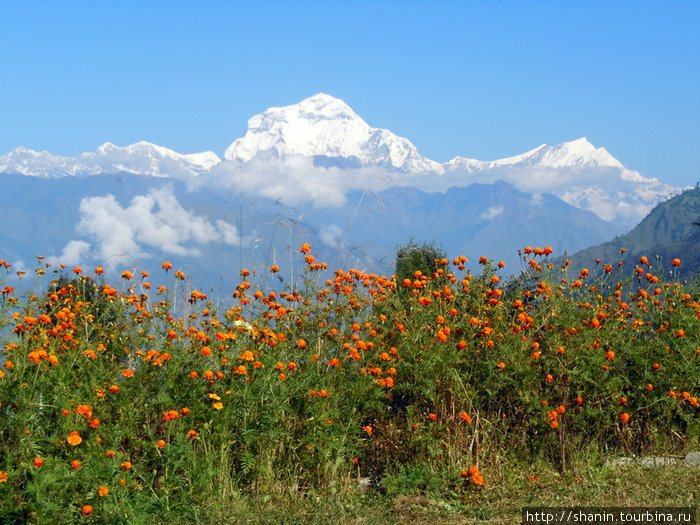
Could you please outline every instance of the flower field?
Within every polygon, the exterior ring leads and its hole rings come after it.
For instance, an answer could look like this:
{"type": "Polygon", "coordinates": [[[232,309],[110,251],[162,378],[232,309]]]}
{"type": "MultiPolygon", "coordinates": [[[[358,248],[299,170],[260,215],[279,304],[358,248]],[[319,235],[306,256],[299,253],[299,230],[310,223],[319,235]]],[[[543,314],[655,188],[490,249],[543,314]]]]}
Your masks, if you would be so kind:
{"type": "Polygon", "coordinates": [[[6,283],[13,269],[5,262],[5,281],[0,280],[0,343],[4,350],[0,377],[0,522],[157,523],[176,518],[188,522],[235,518],[229,502],[243,496],[262,505],[286,496],[357,490],[358,479],[368,479],[369,489],[381,492],[398,473],[419,469],[437,474],[449,491],[465,501],[478,501],[500,459],[545,463],[560,472],[575,472],[582,454],[619,455],[684,452],[700,443],[700,288],[657,271],[645,256],[634,269],[612,262],[591,261],[591,269],[573,273],[566,263],[552,263],[551,248],[521,250],[523,273],[511,279],[500,276],[503,264],[481,257],[477,274],[467,269],[467,257],[439,260],[432,275],[415,274],[402,280],[351,270],[328,270],[305,243],[297,253],[304,270],[296,286],[280,285],[279,266],[242,272],[225,308],[192,286],[184,273],[163,262],[163,287],[150,286],[148,272],[128,271],[110,277],[101,269],[53,267],[40,260],[34,275],[22,275],[23,282],[35,279],[34,289],[20,295],[6,283]]]}

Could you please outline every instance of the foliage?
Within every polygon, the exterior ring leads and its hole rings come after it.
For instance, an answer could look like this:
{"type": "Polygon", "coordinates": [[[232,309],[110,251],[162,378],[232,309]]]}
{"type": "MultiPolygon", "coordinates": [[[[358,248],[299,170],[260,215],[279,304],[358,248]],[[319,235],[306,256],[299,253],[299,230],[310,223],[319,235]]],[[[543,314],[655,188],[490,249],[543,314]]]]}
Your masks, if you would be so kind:
{"type": "Polygon", "coordinates": [[[119,283],[107,284],[99,268],[91,278],[80,267],[69,271],[44,264],[36,269],[37,287],[50,276],[56,281],[46,294],[32,291],[18,297],[11,286],[0,287],[0,326],[4,351],[0,373],[0,521],[145,523],[230,521],[256,512],[249,504],[358,493],[357,479],[366,478],[375,494],[452,494],[452,505],[477,508],[484,488],[499,479],[502,461],[540,465],[565,477],[582,467],[580,452],[600,457],[661,451],[679,454],[700,443],[697,394],[700,389],[700,290],[657,273],[647,259],[630,271],[613,265],[593,282],[590,272],[552,264],[549,249],[525,248],[521,253],[526,273],[508,283],[498,275],[503,266],[482,256],[480,276],[465,269],[466,257],[433,259],[435,266],[409,278],[389,278],[352,269],[330,273],[303,244],[304,283],[301,289],[263,290],[263,280],[244,270],[233,294],[234,304],[224,310],[187,284],[184,273],[162,264],[173,284],[152,291],[147,273],[123,272],[119,283]]]}
{"type": "Polygon", "coordinates": [[[408,243],[397,248],[395,259],[395,274],[400,281],[407,278],[413,279],[417,271],[424,275],[430,276],[440,267],[440,261],[446,258],[444,251],[440,248],[436,247],[434,243],[416,243],[412,238],[408,243]]]}

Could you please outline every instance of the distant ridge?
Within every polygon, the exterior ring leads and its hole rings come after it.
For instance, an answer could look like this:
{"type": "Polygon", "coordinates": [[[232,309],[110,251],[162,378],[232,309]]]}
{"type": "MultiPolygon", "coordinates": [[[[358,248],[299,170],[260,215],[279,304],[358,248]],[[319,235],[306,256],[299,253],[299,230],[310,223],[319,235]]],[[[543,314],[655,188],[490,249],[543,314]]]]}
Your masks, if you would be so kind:
{"type": "Polygon", "coordinates": [[[644,255],[656,269],[662,268],[664,272],[676,271],[682,279],[695,278],[700,271],[700,198],[700,186],[686,191],[659,204],[631,231],[608,242],[579,251],[567,257],[572,261],[572,267],[579,269],[584,267],[593,268],[597,259],[603,264],[617,265],[618,261],[623,263],[623,267],[630,273],[644,255]],[[673,268],[670,263],[676,258],[681,259],[681,266],[673,268]]]}

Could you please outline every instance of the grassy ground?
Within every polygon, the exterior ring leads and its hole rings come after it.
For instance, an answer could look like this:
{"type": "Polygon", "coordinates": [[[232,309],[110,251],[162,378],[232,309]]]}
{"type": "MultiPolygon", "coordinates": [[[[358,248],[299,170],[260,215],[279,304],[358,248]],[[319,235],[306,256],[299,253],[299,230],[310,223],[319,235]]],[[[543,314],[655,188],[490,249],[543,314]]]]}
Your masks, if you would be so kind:
{"type": "Polygon", "coordinates": [[[439,476],[423,477],[415,471],[387,480],[384,486],[363,491],[352,487],[335,494],[310,494],[304,499],[287,498],[261,499],[256,502],[235,498],[229,507],[215,520],[222,523],[278,523],[307,525],[335,523],[352,525],[395,524],[402,523],[444,525],[488,523],[512,524],[521,523],[522,507],[696,507],[700,507],[700,468],[681,465],[654,467],[635,465],[620,467],[603,467],[583,462],[577,473],[562,474],[544,465],[527,467],[504,463],[491,473],[491,481],[478,490],[464,490],[441,483],[439,476]]]}

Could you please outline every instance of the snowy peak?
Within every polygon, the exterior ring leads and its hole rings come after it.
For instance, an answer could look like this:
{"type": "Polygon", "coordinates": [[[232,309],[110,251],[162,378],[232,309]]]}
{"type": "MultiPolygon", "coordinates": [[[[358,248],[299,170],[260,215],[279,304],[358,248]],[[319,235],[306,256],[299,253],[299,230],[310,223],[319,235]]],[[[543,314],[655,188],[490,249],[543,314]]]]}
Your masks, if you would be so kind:
{"type": "Polygon", "coordinates": [[[141,174],[160,175],[167,175],[162,169],[174,170],[189,169],[195,174],[207,171],[221,161],[217,155],[210,151],[192,154],[180,154],[170,149],[147,142],[143,141],[124,147],[116,146],[108,142],[102,145],[95,153],[86,155],[91,155],[98,159],[103,160],[107,163],[116,163],[121,161],[127,169],[125,171],[139,170],[141,174]],[[148,163],[150,173],[143,173],[146,167],[148,163]]]}
{"type": "Polygon", "coordinates": [[[17,148],[7,155],[0,157],[0,172],[42,177],[85,176],[123,172],[152,176],[184,178],[203,174],[222,161],[212,152],[207,152],[185,155],[157,145],[142,141],[125,147],[120,147],[110,143],[105,143],[94,152],[83,153],[75,157],[56,156],[46,152],[38,152],[22,147],[17,148]]]}
{"type": "Polygon", "coordinates": [[[293,105],[282,107],[273,107],[251,118],[245,135],[232,143],[224,154],[227,160],[249,162],[259,155],[276,158],[288,155],[298,155],[310,157],[352,158],[364,165],[382,166],[412,172],[420,172],[440,170],[440,165],[421,156],[413,144],[387,130],[372,128],[343,101],[327,94],[319,93],[293,105]]]}
{"type": "Polygon", "coordinates": [[[579,139],[554,146],[542,145],[523,154],[498,160],[490,163],[494,166],[508,166],[560,168],[565,167],[612,167],[624,169],[622,164],[603,148],[597,148],[584,137],[579,139]]]}
{"type": "Polygon", "coordinates": [[[584,137],[579,139],[552,146],[544,144],[527,152],[517,155],[492,161],[482,161],[458,157],[445,164],[446,170],[451,171],[463,170],[469,172],[480,170],[506,167],[559,169],[564,168],[599,168],[610,167],[625,170],[624,166],[604,148],[597,148],[584,137]]]}
{"type": "Polygon", "coordinates": [[[362,119],[342,100],[323,93],[319,93],[304,100],[297,105],[299,114],[310,121],[327,119],[328,120],[359,121],[366,125],[362,119]]]}

